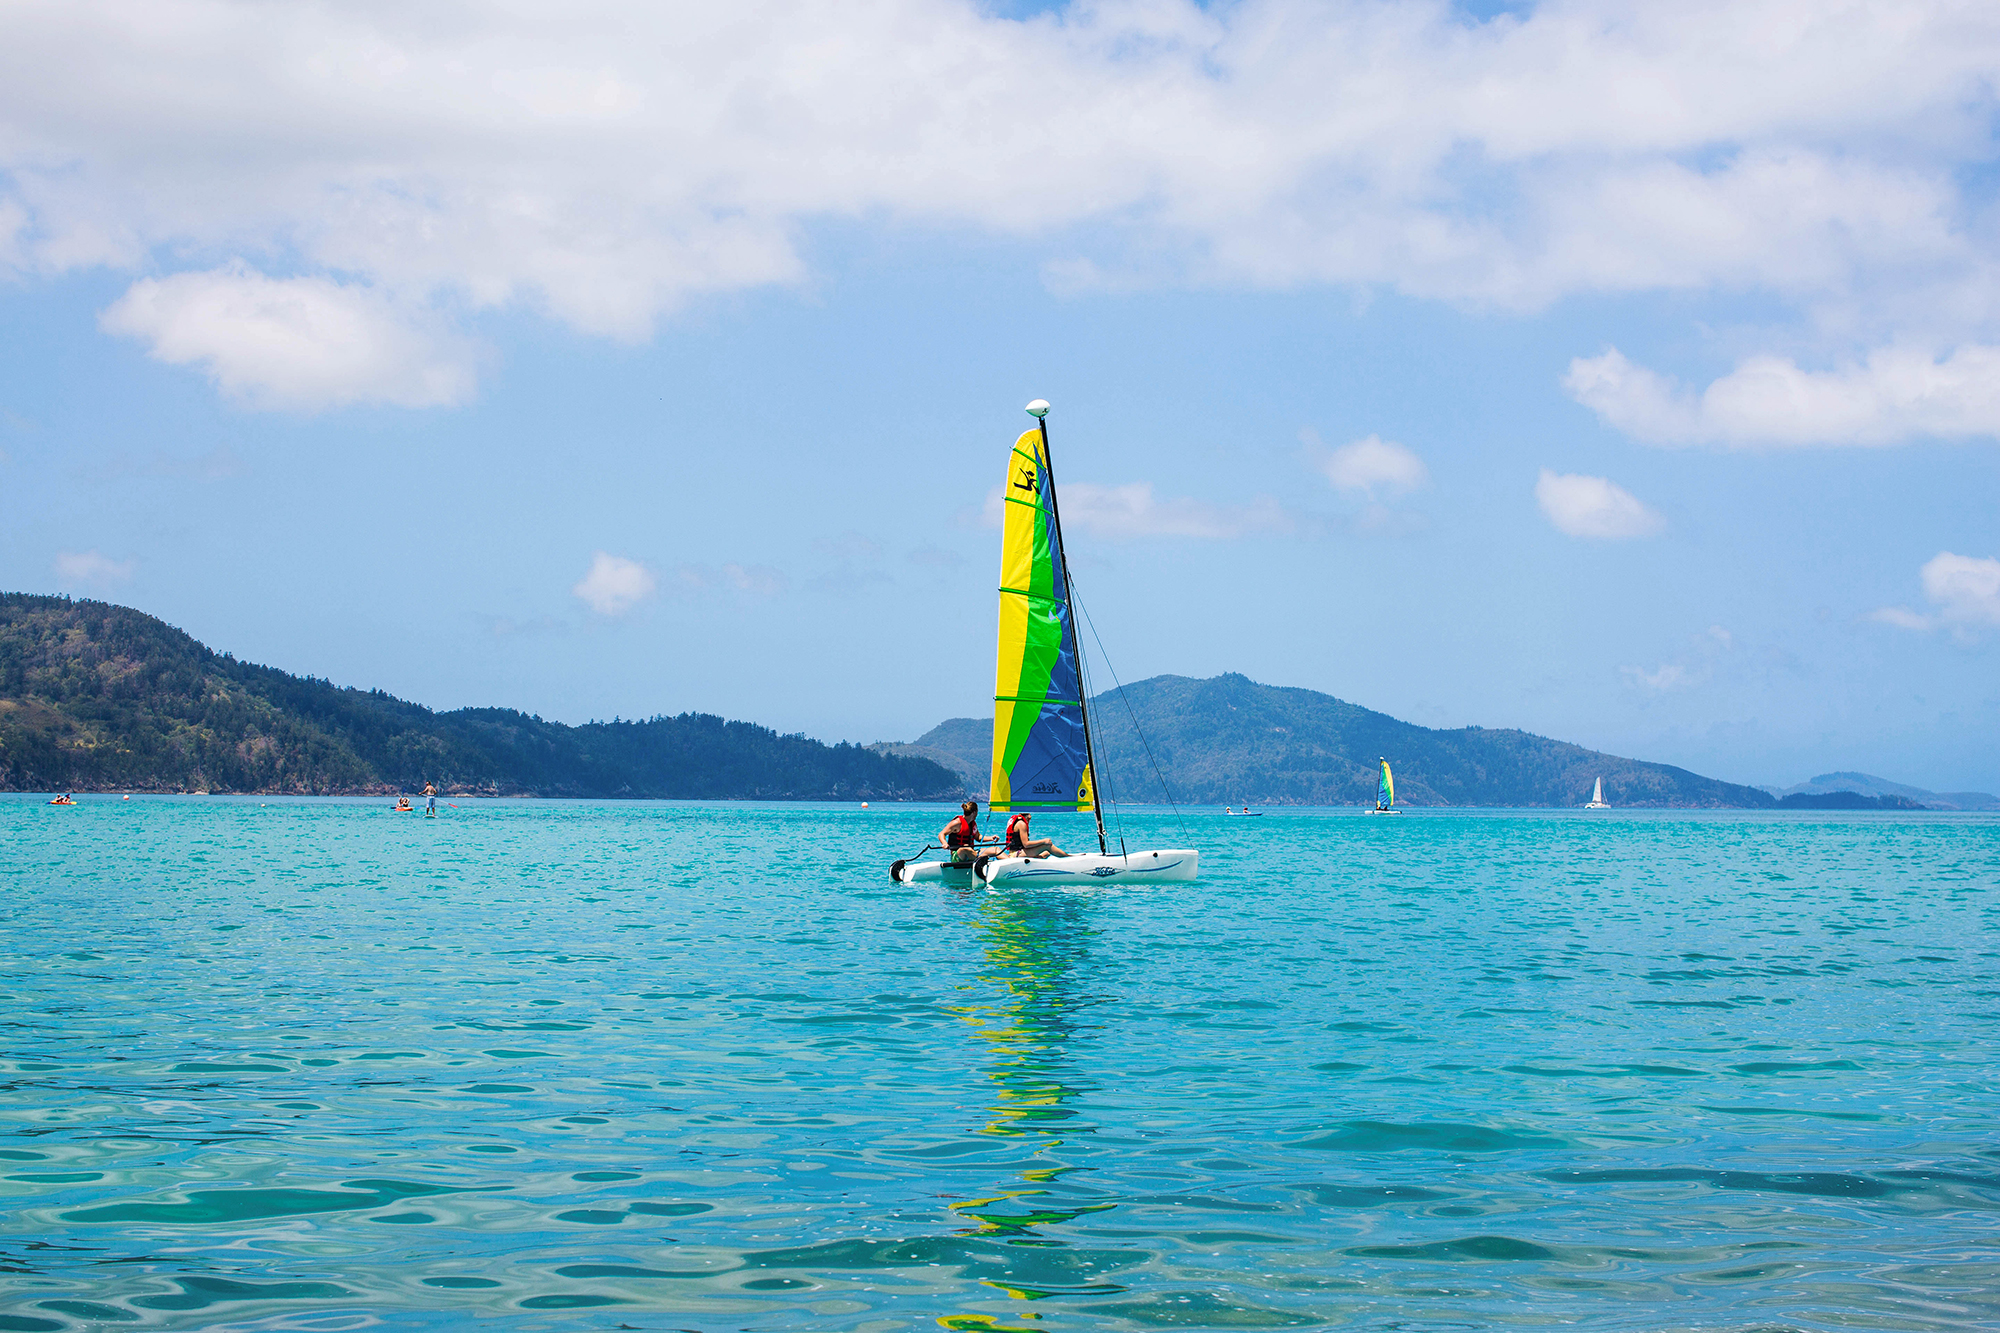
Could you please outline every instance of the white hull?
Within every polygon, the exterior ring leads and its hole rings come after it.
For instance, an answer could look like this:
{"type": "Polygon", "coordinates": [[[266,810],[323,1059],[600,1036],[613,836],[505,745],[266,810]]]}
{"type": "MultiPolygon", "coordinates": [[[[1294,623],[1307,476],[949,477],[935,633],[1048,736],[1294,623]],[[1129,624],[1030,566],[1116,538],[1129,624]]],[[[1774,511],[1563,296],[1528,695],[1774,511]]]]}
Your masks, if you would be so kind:
{"type": "Polygon", "coordinates": [[[926,861],[898,862],[892,869],[893,878],[899,882],[906,883],[925,881],[948,881],[962,883],[974,882],[974,865],[970,862],[961,864],[937,860],[926,861]]]}
{"type": "Polygon", "coordinates": [[[1191,849],[1137,851],[1126,855],[1085,854],[1034,859],[1018,857],[998,858],[984,863],[981,876],[992,886],[1021,887],[1037,884],[1084,884],[1117,885],[1151,882],[1187,882],[1197,879],[1199,854],[1191,849]]]}
{"type": "Polygon", "coordinates": [[[1368,812],[1375,815],[1400,815],[1404,813],[1402,810],[1394,808],[1386,808],[1378,807],[1368,812]]]}

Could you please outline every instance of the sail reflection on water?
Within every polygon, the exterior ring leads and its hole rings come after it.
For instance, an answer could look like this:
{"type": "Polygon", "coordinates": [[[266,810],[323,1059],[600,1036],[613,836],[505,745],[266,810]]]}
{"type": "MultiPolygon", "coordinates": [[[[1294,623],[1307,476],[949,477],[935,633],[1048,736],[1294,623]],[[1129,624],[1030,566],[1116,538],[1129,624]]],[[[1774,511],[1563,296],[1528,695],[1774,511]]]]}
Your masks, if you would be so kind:
{"type": "MultiPolygon", "coordinates": [[[[1084,1118],[1079,1103],[1097,1088],[1075,1068],[1074,1044],[1092,1030],[1086,1012],[1097,1000],[1085,988],[1092,930],[1079,899],[1069,895],[985,893],[974,899],[987,944],[977,986],[989,989],[993,999],[955,1008],[987,1048],[982,1068],[992,1100],[988,1118],[976,1133],[1019,1142],[1027,1163],[989,1193],[949,1205],[966,1224],[958,1234],[1014,1245],[1059,1246],[1065,1242],[1041,1231],[1116,1205],[1068,1177],[1091,1169],[1070,1159],[1096,1127],[1084,1118]]],[[[1076,1272],[1079,1281],[1045,1285],[1003,1278],[985,1283],[1018,1299],[1117,1292],[1123,1288],[1076,1272]]],[[[981,1315],[959,1315],[938,1320],[950,1328],[1003,1328],[981,1315]]]]}

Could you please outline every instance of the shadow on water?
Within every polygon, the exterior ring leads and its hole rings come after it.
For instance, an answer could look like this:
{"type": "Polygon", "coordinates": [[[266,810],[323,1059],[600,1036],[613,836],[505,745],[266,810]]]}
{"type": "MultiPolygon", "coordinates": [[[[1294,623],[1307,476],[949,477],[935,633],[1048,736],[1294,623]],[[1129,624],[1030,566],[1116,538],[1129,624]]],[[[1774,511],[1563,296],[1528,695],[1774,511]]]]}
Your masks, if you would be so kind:
{"type": "MultiPolygon", "coordinates": [[[[983,1285],[1028,1302],[1054,1296],[1108,1294],[1124,1288],[1093,1276],[1140,1256],[1071,1250],[1069,1242],[1046,1230],[1115,1207],[1072,1178],[1092,1169],[1070,1160],[1096,1130],[1080,1105],[1097,1086],[1078,1069],[1077,1046],[1094,1030],[1087,1012],[1100,1001],[1090,990],[1091,943],[1096,934],[1082,901],[1074,896],[987,892],[979,895],[974,906],[986,946],[977,982],[992,999],[954,1008],[987,1049],[981,1069],[992,1105],[978,1133],[1018,1144],[1013,1174],[988,1193],[949,1205],[965,1223],[958,1235],[990,1244],[1028,1249],[1001,1274],[977,1279],[983,1285]],[[1070,1250],[1068,1263],[1055,1252],[1070,1250]]],[[[956,1329],[1014,1329],[982,1313],[940,1317],[941,1326],[956,1329]]]]}

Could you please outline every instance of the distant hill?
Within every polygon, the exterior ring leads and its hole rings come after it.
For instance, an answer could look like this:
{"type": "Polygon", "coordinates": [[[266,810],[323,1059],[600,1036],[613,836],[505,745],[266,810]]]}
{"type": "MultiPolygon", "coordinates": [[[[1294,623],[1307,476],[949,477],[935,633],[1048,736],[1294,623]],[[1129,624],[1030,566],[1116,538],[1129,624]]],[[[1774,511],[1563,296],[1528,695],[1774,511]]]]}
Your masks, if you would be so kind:
{"type": "Polygon", "coordinates": [[[1790,788],[1773,791],[1780,797],[1799,795],[1826,795],[1839,792],[1853,792],[1872,797],[1898,797],[1912,802],[1912,806],[1899,808],[1929,808],[1963,810],[2000,810],[2000,798],[1985,792],[1936,792],[1857,772],[1842,771],[1823,774],[1790,788]]]}
{"type": "Polygon", "coordinates": [[[1837,810],[1851,811],[1868,810],[1888,810],[1915,811],[1929,808],[1908,797],[1894,794],[1872,796],[1843,789],[1824,792],[1795,792],[1781,797],[1776,804],[1784,809],[1837,810]]]}
{"type": "Polygon", "coordinates": [[[872,748],[884,753],[928,759],[949,769],[959,777],[968,791],[985,792],[990,784],[992,719],[961,718],[946,720],[913,743],[880,743],[872,748]]]}
{"type": "Polygon", "coordinates": [[[957,796],[958,775],[929,760],[884,755],[697,713],[571,727],[505,708],[467,709],[440,713],[377,691],[346,689],[218,654],[151,615],[100,602],[0,593],[0,790],[127,790],[327,794],[414,791],[430,780],[447,792],[553,796],[796,799],[937,799],[957,796]]]}
{"type": "MultiPolygon", "coordinates": [[[[1396,776],[1398,803],[1420,806],[1579,806],[1600,776],[1610,805],[1772,808],[1776,798],[1761,789],[1717,781],[1671,766],[1617,757],[1513,729],[1470,728],[1439,730],[1410,724],[1315,691],[1257,684],[1238,673],[1204,680],[1162,675],[1095,698],[1090,718],[1101,760],[1099,779],[1111,800],[1158,802],[1168,799],[1151,763],[1156,759],[1175,799],[1185,804],[1322,805],[1374,803],[1378,756],[1388,756],[1396,776]],[[1152,748],[1150,761],[1133,725],[1134,714],[1152,748]]],[[[956,759],[956,769],[975,792],[987,789],[991,720],[960,718],[941,724],[901,751],[956,759]]]]}

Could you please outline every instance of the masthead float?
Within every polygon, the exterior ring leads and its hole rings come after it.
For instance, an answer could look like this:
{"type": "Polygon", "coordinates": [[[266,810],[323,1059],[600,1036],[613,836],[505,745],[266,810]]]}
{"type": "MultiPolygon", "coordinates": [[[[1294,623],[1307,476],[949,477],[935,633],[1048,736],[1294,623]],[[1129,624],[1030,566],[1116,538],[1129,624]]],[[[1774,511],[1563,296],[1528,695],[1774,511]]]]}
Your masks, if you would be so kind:
{"type": "Polygon", "coordinates": [[[989,809],[995,812],[1088,812],[1094,815],[1099,853],[1034,858],[996,853],[944,859],[896,861],[891,876],[903,882],[967,873],[993,884],[1187,881],[1198,875],[1198,852],[1186,849],[1109,852],[1099,797],[1081,652],[1078,645],[1046,419],[1050,404],[1037,398],[1025,408],[1038,422],[1011,445],[1003,491],[1003,528],[989,809]]]}

